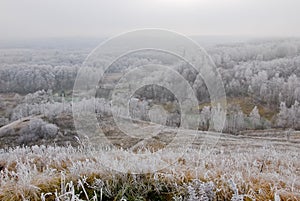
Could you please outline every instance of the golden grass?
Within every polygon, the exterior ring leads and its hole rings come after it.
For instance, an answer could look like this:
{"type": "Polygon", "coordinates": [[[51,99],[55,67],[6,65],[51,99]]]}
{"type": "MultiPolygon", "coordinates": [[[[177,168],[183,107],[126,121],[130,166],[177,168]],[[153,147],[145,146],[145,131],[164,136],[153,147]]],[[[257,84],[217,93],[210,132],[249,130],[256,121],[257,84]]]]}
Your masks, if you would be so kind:
{"type": "MultiPolygon", "coordinates": [[[[55,192],[64,192],[62,187],[71,182],[76,186],[76,193],[83,191],[82,186],[77,187],[81,182],[88,196],[93,196],[96,190],[99,196],[99,189],[92,188],[96,180],[99,179],[104,182],[103,192],[103,200],[120,200],[123,194],[131,201],[136,196],[144,197],[147,201],[152,199],[173,200],[173,195],[187,195],[186,185],[196,179],[205,182],[213,182],[217,200],[230,200],[233,194],[233,190],[229,183],[230,180],[234,181],[240,194],[244,196],[244,200],[274,200],[275,192],[280,195],[281,200],[300,200],[300,177],[299,170],[300,162],[298,153],[288,149],[284,151],[272,147],[266,148],[251,148],[251,153],[246,149],[230,147],[230,153],[227,147],[218,147],[204,159],[194,150],[178,158],[176,163],[165,169],[142,175],[116,172],[106,167],[101,161],[101,156],[87,150],[77,150],[73,148],[45,148],[40,152],[39,147],[32,151],[28,148],[13,150],[4,157],[0,158],[0,162],[5,167],[1,170],[0,191],[0,200],[21,200],[25,199],[36,200],[41,200],[41,193],[53,193],[47,196],[47,200],[55,200],[55,192]],[[104,192],[105,188],[110,190],[111,194],[104,192]]],[[[163,156],[165,160],[171,160],[173,156],[171,152],[170,155],[163,156]]],[[[85,194],[80,194],[81,198],[85,200],[85,194]]]]}

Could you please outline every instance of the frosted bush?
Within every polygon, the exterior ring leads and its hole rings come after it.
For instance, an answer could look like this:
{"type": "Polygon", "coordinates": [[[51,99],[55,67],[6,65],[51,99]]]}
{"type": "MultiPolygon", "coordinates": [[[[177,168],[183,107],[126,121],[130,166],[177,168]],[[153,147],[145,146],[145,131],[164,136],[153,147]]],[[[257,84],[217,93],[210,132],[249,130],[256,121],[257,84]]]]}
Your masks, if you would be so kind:
{"type": "Polygon", "coordinates": [[[52,124],[46,124],[42,126],[41,131],[44,135],[46,137],[53,137],[57,134],[59,129],[56,125],[52,124]]]}

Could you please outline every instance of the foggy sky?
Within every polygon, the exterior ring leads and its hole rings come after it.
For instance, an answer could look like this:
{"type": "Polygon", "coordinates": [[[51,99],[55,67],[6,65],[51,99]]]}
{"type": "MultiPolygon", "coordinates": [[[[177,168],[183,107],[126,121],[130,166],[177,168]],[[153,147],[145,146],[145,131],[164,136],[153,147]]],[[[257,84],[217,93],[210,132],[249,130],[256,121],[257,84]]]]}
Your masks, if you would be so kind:
{"type": "Polygon", "coordinates": [[[161,28],[168,29],[188,35],[235,35],[258,36],[300,36],[300,0],[0,0],[0,39],[13,38],[32,38],[55,37],[97,37],[110,36],[134,29],[147,28],[161,28]]]}

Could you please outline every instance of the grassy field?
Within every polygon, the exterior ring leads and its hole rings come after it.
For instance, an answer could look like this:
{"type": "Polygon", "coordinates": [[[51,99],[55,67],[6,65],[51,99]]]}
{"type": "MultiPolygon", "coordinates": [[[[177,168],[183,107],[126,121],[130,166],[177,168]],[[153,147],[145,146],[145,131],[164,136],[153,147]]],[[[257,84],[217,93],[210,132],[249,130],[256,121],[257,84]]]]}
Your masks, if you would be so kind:
{"type": "MultiPolygon", "coordinates": [[[[224,200],[300,200],[300,148],[299,143],[300,137],[298,133],[294,133],[288,143],[283,133],[272,136],[255,133],[240,136],[236,136],[224,134],[210,133],[208,137],[214,140],[207,140],[214,143],[203,146],[203,137],[204,133],[200,132],[193,144],[188,147],[186,154],[176,153],[176,149],[161,156],[161,160],[170,164],[166,168],[151,172],[151,168],[156,168],[157,161],[150,159],[148,164],[140,164],[149,167],[149,171],[144,174],[135,174],[129,171],[118,172],[114,169],[126,164],[126,158],[120,157],[120,149],[104,146],[100,149],[95,149],[85,143],[81,148],[66,147],[49,147],[41,146],[17,148],[1,151],[0,158],[0,200],[117,200],[224,200]],[[114,160],[108,163],[116,166],[108,166],[105,162],[108,156],[114,160]],[[215,145],[215,140],[219,141],[215,145]]],[[[130,154],[130,160],[137,164],[142,163],[137,156],[142,153],[151,153],[151,147],[156,145],[152,141],[126,151],[130,154]]],[[[169,136],[161,135],[161,142],[169,136]]],[[[159,145],[161,149],[165,145],[159,145]]]]}

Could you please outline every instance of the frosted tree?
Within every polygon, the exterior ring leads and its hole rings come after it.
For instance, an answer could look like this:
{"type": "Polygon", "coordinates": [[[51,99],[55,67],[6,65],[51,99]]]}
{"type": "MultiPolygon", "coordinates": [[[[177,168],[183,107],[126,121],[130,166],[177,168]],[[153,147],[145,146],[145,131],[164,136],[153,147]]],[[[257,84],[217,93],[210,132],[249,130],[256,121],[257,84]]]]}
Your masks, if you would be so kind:
{"type": "Polygon", "coordinates": [[[210,125],[211,115],[211,107],[209,106],[204,106],[200,114],[200,125],[199,125],[202,130],[208,130],[210,125]]]}
{"type": "Polygon", "coordinates": [[[293,103],[295,100],[295,92],[297,88],[297,87],[300,83],[300,81],[299,81],[297,76],[294,74],[292,74],[288,79],[286,84],[287,94],[287,99],[286,103],[289,108],[293,103]]]}
{"type": "Polygon", "coordinates": [[[266,83],[262,83],[260,90],[260,96],[262,100],[268,102],[267,98],[268,92],[267,84],[266,83]]]}
{"type": "Polygon", "coordinates": [[[289,118],[290,116],[291,127],[295,129],[299,129],[300,127],[300,108],[298,100],[297,102],[296,100],[293,106],[292,104],[292,107],[288,110],[290,110],[289,115],[290,113],[289,118]]]}
{"type": "Polygon", "coordinates": [[[260,93],[260,89],[263,83],[266,83],[268,79],[268,73],[266,71],[262,71],[257,74],[257,75],[253,77],[251,81],[251,85],[254,91],[254,93],[258,94],[260,93]]]}
{"type": "Polygon", "coordinates": [[[289,112],[285,102],[281,102],[280,106],[280,110],[277,116],[277,125],[280,127],[284,128],[288,127],[289,123],[289,112]]]}
{"type": "MultiPolygon", "coordinates": [[[[296,101],[300,101],[300,86],[298,87],[296,88],[294,92],[294,97],[296,101]]],[[[298,84],[300,85],[300,83],[298,84]]]]}
{"type": "Polygon", "coordinates": [[[258,106],[255,106],[249,115],[249,119],[253,129],[257,129],[261,127],[261,119],[258,108],[256,107],[258,106]]]}
{"type": "Polygon", "coordinates": [[[238,111],[236,121],[237,121],[236,123],[236,127],[238,131],[240,131],[244,129],[245,127],[245,116],[243,112],[244,111],[239,110],[241,111],[238,111]]]}
{"type": "Polygon", "coordinates": [[[244,76],[247,80],[251,80],[249,79],[253,76],[253,72],[251,68],[246,68],[244,75],[244,76]]]}
{"type": "Polygon", "coordinates": [[[226,121],[225,131],[227,132],[236,134],[239,131],[244,129],[245,125],[244,118],[244,114],[241,109],[239,105],[231,105],[228,107],[228,111],[226,121]]]}

